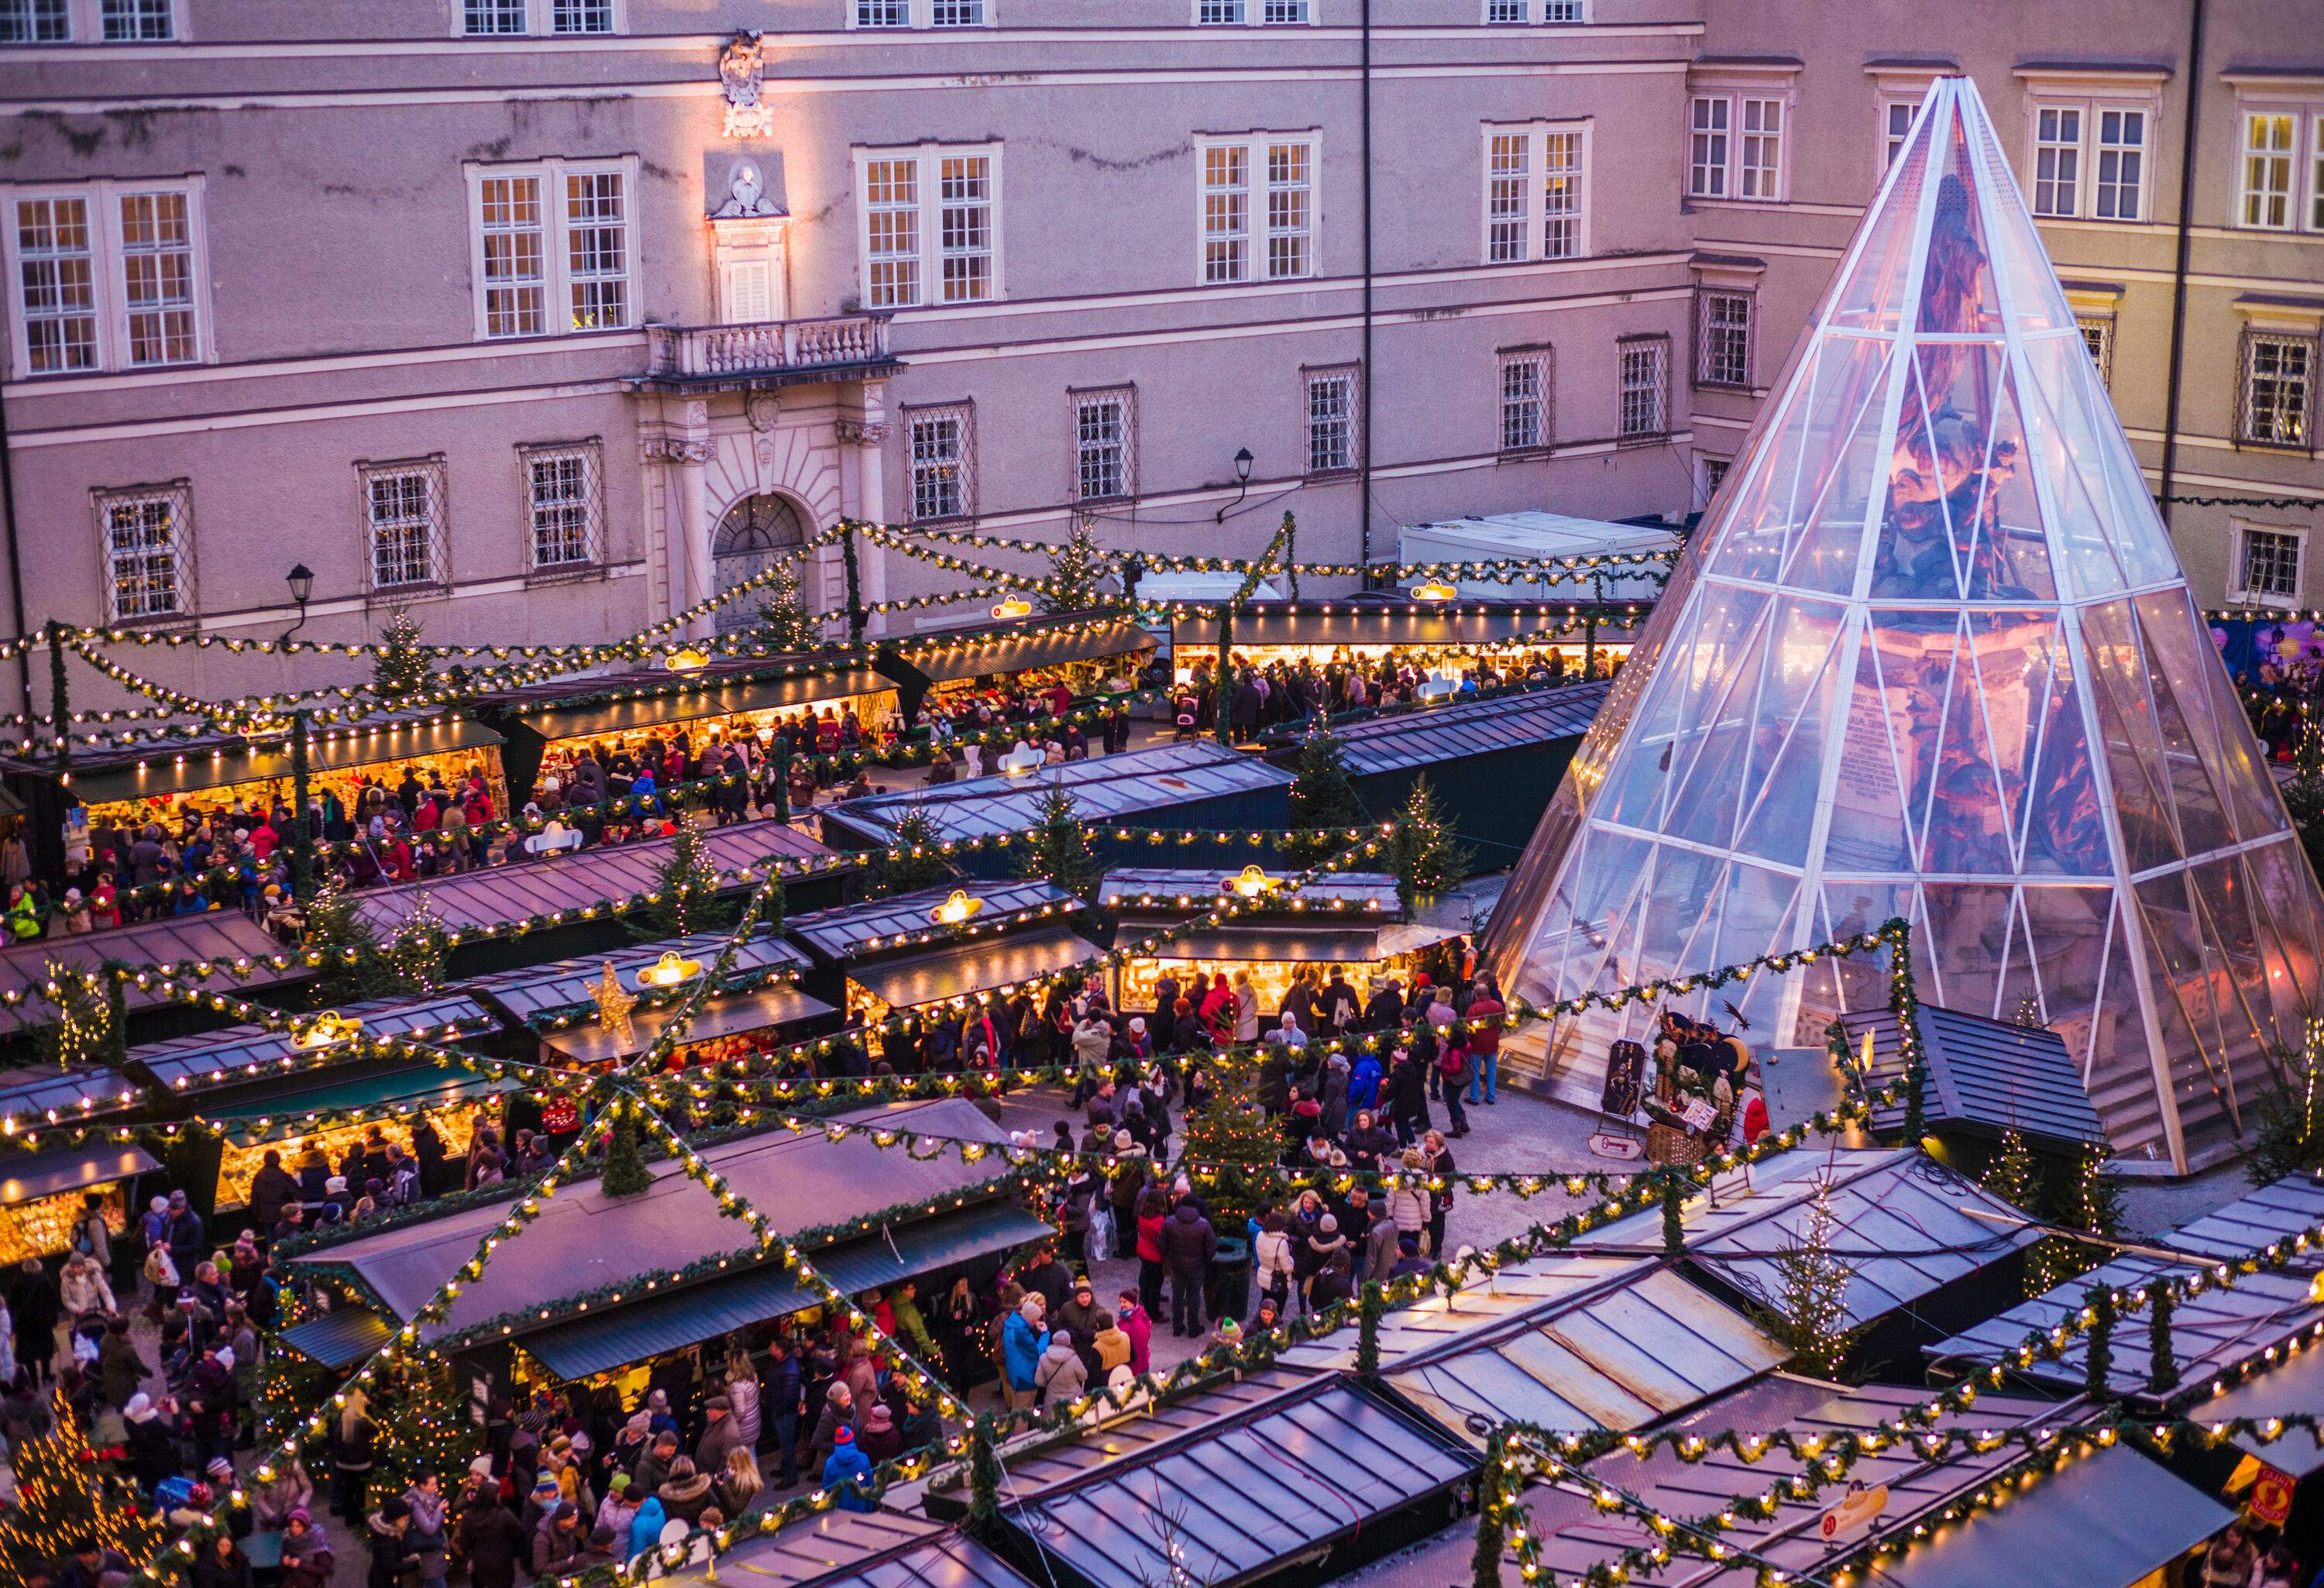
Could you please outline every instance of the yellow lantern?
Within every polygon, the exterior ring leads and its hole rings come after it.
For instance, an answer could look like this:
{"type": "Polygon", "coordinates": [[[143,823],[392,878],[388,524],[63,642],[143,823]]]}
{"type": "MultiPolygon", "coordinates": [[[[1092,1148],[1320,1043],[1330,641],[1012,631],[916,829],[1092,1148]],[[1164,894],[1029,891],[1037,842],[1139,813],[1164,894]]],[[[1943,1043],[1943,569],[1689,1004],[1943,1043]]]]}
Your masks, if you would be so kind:
{"type": "Polygon", "coordinates": [[[1245,866],[1240,873],[1227,880],[1229,886],[1238,894],[1247,900],[1259,898],[1274,887],[1273,881],[1268,877],[1257,863],[1245,866]]]}
{"type": "Polygon", "coordinates": [[[1031,603],[1021,596],[1011,596],[991,608],[991,615],[997,619],[1016,619],[1029,615],[1032,611],[1031,603]]]}
{"type": "Polygon", "coordinates": [[[1421,602],[1440,603],[1454,600],[1458,595],[1458,589],[1452,585],[1433,581],[1413,586],[1409,592],[1412,598],[1421,602]]]}
{"type": "Polygon", "coordinates": [[[708,653],[696,646],[687,645],[673,652],[667,658],[666,666],[670,670],[682,672],[697,670],[706,666],[711,659],[708,653]]]}
{"type": "Polygon", "coordinates": [[[352,1038],[361,1029],[362,1022],[359,1018],[345,1017],[335,1011],[327,1011],[316,1017],[296,1038],[296,1047],[307,1050],[319,1049],[352,1038]]]}
{"type": "Polygon", "coordinates": [[[955,889],[931,914],[931,920],[941,925],[955,925],[967,921],[982,909],[984,901],[966,895],[964,890],[955,889]]]}
{"type": "Polygon", "coordinates": [[[667,988],[678,985],[699,974],[702,969],[700,962],[684,958],[677,950],[668,950],[663,953],[655,963],[640,973],[639,979],[642,985],[658,988],[667,988]]]}

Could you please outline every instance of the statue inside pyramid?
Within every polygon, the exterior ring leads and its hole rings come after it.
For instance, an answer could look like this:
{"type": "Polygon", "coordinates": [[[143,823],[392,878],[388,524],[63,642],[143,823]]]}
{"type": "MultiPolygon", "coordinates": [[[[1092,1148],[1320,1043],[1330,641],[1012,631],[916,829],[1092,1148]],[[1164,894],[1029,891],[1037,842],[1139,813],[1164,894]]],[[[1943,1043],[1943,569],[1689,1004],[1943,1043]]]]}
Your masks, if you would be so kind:
{"type": "MultiPolygon", "coordinates": [[[[1779,382],[1519,865],[1485,946],[1508,987],[1537,1003],[1711,969],[1909,920],[1921,999],[1991,1019],[2043,1024],[2064,1038],[2120,1159],[2179,1173],[2230,1151],[2319,1006],[2324,901],[1972,83],[1938,80],[1779,382]]],[[[1761,1043],[1820,1047],[1835,1014],[1886,1006],[1888,976],[1877,956],[1859,955],[1674,1002],[1707,1019],[1732,1000],[1761,1043]]],[[[1611,1042],[1641,1037],[1653,1011],[1636,1006],[1546,1022],[1523,1046],[1556,1094],[1596,1108],[1611,1042]]]]}

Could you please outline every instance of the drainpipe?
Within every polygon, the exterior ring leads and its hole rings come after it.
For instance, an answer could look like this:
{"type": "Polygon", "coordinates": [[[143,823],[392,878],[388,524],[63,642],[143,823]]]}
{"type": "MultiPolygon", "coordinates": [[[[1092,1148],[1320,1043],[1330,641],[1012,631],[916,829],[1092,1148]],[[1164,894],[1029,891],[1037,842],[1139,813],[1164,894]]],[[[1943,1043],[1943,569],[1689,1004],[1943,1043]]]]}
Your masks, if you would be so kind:
{"type": "Polygon", "coordinates": [[[2160,476],[2161,513],[2167,528],[2170,524],[2180,421],[2188,282],[2190,270],[2200,108],[2203,88],[2202,56],[2207,0],[2191,0],[2189,67],[2186,80],[2187,104],[2183,121],[2181,164],[2176,236],[2171,341],[2167,379],[2165,423],[2160,476]]]}
{"type": "Polygon", "coordinates": [[[1373,349],[1374,295],[1372,128],[1372,0],[1362,0],[1360,21],[1360,60],[1361,260],[1362,280],[1360,371],[1359,392],[1360,441],[1358,475],[1362,588],[1371,588],[1371,461],[1376,444],[1372,394],[1376,375],[1373,349]]]}
{"type": "MultiPolygon", "coordinates": [[[[5,544],[8,565],[14,634],[22,636],[29,632],[23,583],[23,567],[19,549],[18,513],[13,477],[13,451],[5,415],[5,397],[0,397],[0,515],[5,515],[5,544]]],[[[19,651],[18,662],[22,709],[27,718],[26,731],[29,737],[33,706],[30,651],[19,651]]]]}

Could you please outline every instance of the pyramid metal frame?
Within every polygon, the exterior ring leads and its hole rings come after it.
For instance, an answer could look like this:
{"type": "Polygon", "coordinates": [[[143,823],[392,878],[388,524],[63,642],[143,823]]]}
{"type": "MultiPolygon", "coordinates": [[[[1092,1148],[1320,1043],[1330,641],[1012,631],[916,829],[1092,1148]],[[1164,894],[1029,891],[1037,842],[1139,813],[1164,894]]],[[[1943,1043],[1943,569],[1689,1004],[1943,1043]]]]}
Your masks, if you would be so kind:
{"type": "MultiPolygon", "coordinates": [[[[2227,1149],[2286,1051],[2297,1051],[2324,972],[2324,901],[1974,87],[1952,77],[1934,83],[1822,300],[1521,861],[1485,947],[1511,991],[1542,1002],[1810,945],[1907,917],[1923,998],[1993,1018],[2038,1020],[2066,1037],[2119,1156],[2181,1171],[2227,1149]]],[[[1752,983],[1741,1005],[1761,1034],[1820,1044],[1825,1020],[1884,1000],[1868,972],[1836,960],[1805,983],[1752,983]]],[[[1552,1083],[1594,1101],[1609,1026],[1547,1033],[1552,1083]]]]}

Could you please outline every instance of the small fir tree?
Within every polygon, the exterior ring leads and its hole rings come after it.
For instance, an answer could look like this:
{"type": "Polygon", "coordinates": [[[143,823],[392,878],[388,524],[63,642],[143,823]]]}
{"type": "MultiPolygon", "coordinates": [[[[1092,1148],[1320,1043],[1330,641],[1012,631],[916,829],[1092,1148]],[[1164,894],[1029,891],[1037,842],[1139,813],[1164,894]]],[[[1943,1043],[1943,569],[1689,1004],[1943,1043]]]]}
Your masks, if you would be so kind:
{"type": "Polygon", "coordinates": [[[400,700],[427,691],[434,682],[427,657],[420,649],[420,625],[400,607],[391,613],[381,640],[381,651],[375,659],[370,693],[382,701],[400,700]]]}
{"type": "Polygon", "coordinates": [[[942,833],[932,815],[918,807],[907,810],[894,826],[893,852],[876,855],[868,867],[867,890],[872,897],[881,897],[936,885],[951,878],[954,870],[941,854],[942,833]]]}
{"type": "Polygon", "coordinates": [[[424,1474],[434,1473],[444,1493],[456,1493],[470,1462],[484,1450],[482,1432],[469,1416],[467,1399],[456,1385],[449,1362],[400,1360],[387,1372],[384,1390],[373,1402],[375,1416],[383,1400],[385,1416],[377,1417],[381,1434],[370,1490],[375,1502],[404,1492],[424,1474]]]}
{"type": "Polygon", "coordinates": [[[802,591],[802,581],[797,560],[786,557],[776,565],[768,592],[758,606],[759,618],[752,632],[752,638],[769,651],[789,652],[812,650],[819,641],[819,624],[807,608],[802,591]]]}
{"type": "Polygon", "coordinates": [[[65,1067],[108,1064],[118,1047],[115,1009],[106,984],[110,972],[90,973],[50,960],[45,968],[45,983],[56,989],[48,1000],[57,1011],[56,1018],[34,1029],[34,1050],[42,1063],[65,1067]]]}
{"type": "MultiPolygon", "coordinates": [[[[1342,829],[1360,826],[1369,819],[1345,762],[1345,743],[1320,716],[1302,742],[1295,768],[1295,780],[1288,794],[1291,827],[1342,829]]],[[[1311,866],[1331,856],[1345,845],[1345,838],[1315,834],[1286,840],[1286,857],[1300,866],[1311,866]]]]}
{"type": "Polygon", "coordinates": [[[1255,1073],[1240,1067],[1213,1071],[1215,1085],[1210,1102],[1185,1118],[1181,1161],[1189,1166],[1210,1207],[1213,1225],[1221,1230],[1236,1229],[1275,1193],[1275,1169],[1280,1161],[1284,1141],[1281,1126],[1258,1103],[1255,1073]]]}
{"type": "Polygon", "coordinates": [[[1092,898],[1101,868],[1074,796],[1062,787],[1054,785],[1044,793],[1037,808],[1037,821],[1020,864],[1020,874],[1028,879],[1046,879],[1065,892],[1084,899],[1092,898]]]}
{"type": "Polygon", "coordinates": [[[325,882],[307,911],[304,946],[309,954],[319,956],[318,994],[320,1003],[331,1005],[383,996],[391,990],[392,980],[383,965],[377,932],[363,913],[361,900],[335,878],[325,882]]]}
{"type": "Polygon", "coordinates": [[[1485,1462],[1477,1484],[1478,1505],[1476,1535],[1471,1562],[1472,1588],[1500,1588],[1503,1557],[1506,1547],[1509,1483],[1506,1434],[1497,1428],[1487,1436],[1485,1462]]]}
{"type": "Polygon", "coordinates": [[[2310,1171],[2324,1166],[2324,1055],[2319,1055],[2319,1044],[2324,1042],[2324,1023],[2310,1020],[2301,1054],[2282,1056],[2282,1080],[2261,1094],[2246,1171],[2255,1185],[2264,1186],[2291,1174],[2310,1171]]]}
{"type": "Polygon", "coordinates": [[[639,1122],[633,1106],[623,1106],[614,1118],[611,1131],[599,1186],[605,1195],[619,1197],[641,1194],[652,1188],[654,1178],[645,1163],[641,1147],[639,1122]]]}
{"type": "Polygon", "coordinates": [[[23,1583],[69,1559],[76,1545],[88,1538],[138,1563],[152,1557],[166,1543],[167,1528],[140,1508],[136,1495],[106,1474],[73,1413],[61,1399],[52,1399],[56,1426],[48,1436],[17,1443],[9,1455],[16,1489],[16,1506],[0,1511],[0,1580],[23,1583]]]}
{"type": "Polygon", "coordinates": [[[1855,1270],[1832,1255],[1836,1221],[1831,1207],[1829,1181],[1820,1181],[1799,1246],[1776,1257],[1778,1285],[1770,1330],[1791,1352],[1799,1370],[1825,1380],[1836,1377],[1850,1346],[1853,1334],[1847,1324],[1846,1296],[1855,1270]]]}
{"type": "Polygon", "coordinates": [[[2028,1266],[2039,1271],[2046,1290],[2091,1269],[2111,1255],[2112,1247],[2105,1243],[2121,1233],[2123,1220],[2120,1189],[2103,1171],[2104,1155],[2096,1149],[2086,1148],[2073,1172],[2057,1178],[2050,1207],[2051,1223],[2102,1238],[2099,1242],[2085,1242],[2061,1236],[2048,1237],[2034,1249],[2028,1266]]]}
{"type": "Polygon", "coordinates": [[[731,923],[734,918],[733,907],[721,902],[718,873],[703,832],[690,817],[681,816],[677,825],[669,854],[659,870],[650,901],[631,917],[630,928],[638,940],[651,941],[714,930],[731,923]]]}
{"type": "Polygon", "coordinates": [[[1436,893],[1464,880],[1475,861],[1472,850],[1460,842],[1438,802],[1435,792],[1425,776],[1416,780],[1388,845],[1391,869],[1397,876],[1399,895],[1408,910],[1419,896],[1436,893]]]}
{"type": "Polygon", "coordinates": [[[451,946],[448,932],[429,895],[424,890],[416,895],[410,913],[393,928],[378,950],[378,963],[389,994],[427,995],[440,992],[445,982],[447,958],[451,946]]]}
{"type": "Polygon", "coordinates": [[[1085,519],[1076,521],[1066,540],[1053,555],[1051,570],[1039,598],[1044,610],[1053,614],[1089,610],[1103,604],[1106,596],[1099,582],[1109,570],[1109,560],[1097,542],[1093,525],[1085,519]]]}

